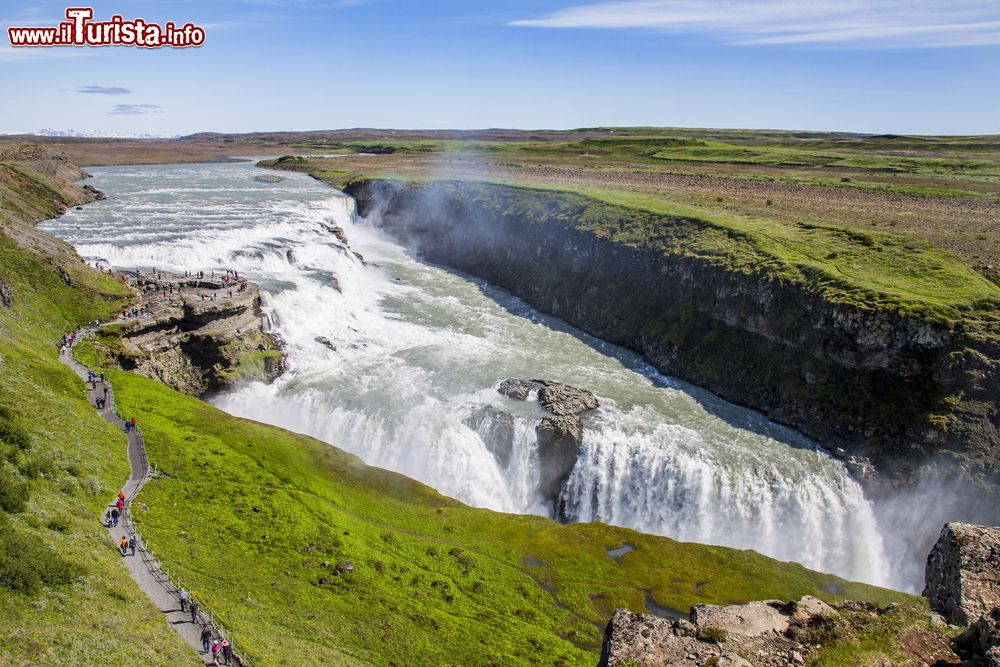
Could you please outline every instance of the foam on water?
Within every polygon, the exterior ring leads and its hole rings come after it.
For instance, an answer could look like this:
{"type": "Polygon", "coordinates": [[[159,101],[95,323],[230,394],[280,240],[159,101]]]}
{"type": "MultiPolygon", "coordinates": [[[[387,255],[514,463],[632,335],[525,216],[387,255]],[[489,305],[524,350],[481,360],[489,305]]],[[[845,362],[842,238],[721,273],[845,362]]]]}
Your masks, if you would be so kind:
{"type": "Polygon", "coordinates": [[[70,213],[44,227],[74,244],[83,256],[107,258],[114,266],[200,270],[232,268],[262,283],[265,311],[287,344],[288,372],[272,385],[254,383],[213,400],[224,410],[318,437],[361,456],[368,463],[405,473],[465,502],[502,511],[549,514],[554,510],[538,493],[538,454],[533,427],[542,413],[536,402],[517,402],[496,394],[495,385],[506,377],[542,377],[590,389],[600,397],[601,407],[586,418],[583,450],[562,497],[566,513],[575,520],[603,521],[682,539],[754,549],[775,557],[871,583],[903,585],[890,566],[872,507],[842,465],[816,449],[812,442],[753,413],[657,373],[634,354],[601,342],[531,310],[520,301],[479,282],[412,260],[404,249],[353,219],[353,203],[303,175],[287,174],[280,184],[257,184],[251,164],[97,168],[92,183],[115,197],[70,213]],[[329,232],[329,225],[339,225],[370,264],[364,265],[329,232]],[[510,456],[503,464],[493,453],[500,433],[511,442],[510,456]],[[485,407],[514,415],[500,424],[485,407]],[[336,343],[335,352],[316,340],[320,336],[336,343]]]}

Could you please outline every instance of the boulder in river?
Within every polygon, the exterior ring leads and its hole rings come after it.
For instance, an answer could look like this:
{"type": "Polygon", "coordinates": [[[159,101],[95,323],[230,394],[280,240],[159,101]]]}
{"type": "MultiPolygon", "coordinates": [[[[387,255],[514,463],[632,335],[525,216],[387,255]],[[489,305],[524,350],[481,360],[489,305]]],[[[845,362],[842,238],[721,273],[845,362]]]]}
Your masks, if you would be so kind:
{"type": "Polygon", "coordinates": [[[535,381],[520,379],[507,379],[501,382],[497,390],[501,394],[519,400],[524,401],[528,399],[532,391],[540,389],[541,385],[535,381]]]}
{"type": "Polygon", "coordinates": [[[326,337],[322,336],[318,336],[313,339],[317,342],[321,344],[328,348],[332,351],[337,351],[337,346],[331,341],[326,337]]]}
{"type": "Polygon", "coordinates": [[[279,176],[271,174],[261,174],[254,177],[255,180],[262,183],[278,183],[284,181],[284,177],[279,176]]]}
{"type": "Polygon", "coordinates": [[[511,378],[502,381],[496,391],[516,400],[528,400],[533,392],[537,392],[539,404],[553,416],[542,417],[535,430],[539,448],[540,470],[540,491],[547,500],[556,501],[578,458],[583,435],[583,424],[581,415],[600,406],[592,392],[561,383],[544,380],[511,378]]]}
{"type": "Polygon", "coordinates": [[[929,601],[931,609],[940,613],[953,623],[964,625],[974,623],[982,616],[991,612],[994,607],[1000,606],[1000,529],[961,523],[948,523],[943,528],[940,536],[928,557],[925,573],[925,587],[923,594],[929,601]]]}
{"type": "Polygon", "coordinates": [[[558,383],[535,380],[541,387],[538,394],[539,402],[546,410],[557,416],[579,415],[599,407],[596,397],[589,391],[558,383]]]}

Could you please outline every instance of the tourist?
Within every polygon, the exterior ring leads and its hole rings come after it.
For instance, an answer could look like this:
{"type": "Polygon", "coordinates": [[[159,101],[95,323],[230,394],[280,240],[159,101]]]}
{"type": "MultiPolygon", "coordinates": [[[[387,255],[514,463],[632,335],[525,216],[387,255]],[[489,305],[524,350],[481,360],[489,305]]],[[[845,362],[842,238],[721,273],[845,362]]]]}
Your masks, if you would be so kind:
{"type": "Polygon", "coordinates": [[[135,555],[137,545],[137,541],[134,534],[129,537],[128,544],[130,550],[131,556],[135,555]]]}
{"type": "Polygon", "coordinates": [[[119,550],[122,556],[125,557],[127,553],[128,546],[128,542],[127,538],[123,535],[119,543],[119,550]]]}
{"type": "Polygon", "coordinates": [[[119,500],[123,501],[127,498],[123,490],[118,492],[118,496],[117,496],[119,500]]]}
{"type": "Polygon", "coordinates": [[[189,599],[189,594],[187,590],[182,588],[179,592],[180,610],[182,613],[186,611],[189,599]]]}
{"type": "Polygon", "coordinates": [[[203,652],[208,653],[211,647],[212,635],[211,631],[206,624],[202,629],[200,637],[202,644],[203,648],[203,652]]]}
{"type": "Polygon", "coordinates": [[[131,420],[131,426],[132,430],[135,430],[136,428],[136,418],[133,417],[131,420]]]}
{"type": "Polygon", "coordinates": [[[221,647],[218,640],[214,640],[211,648],[211,652],[214,666],[220,665],[219,660],[221,652],[221,647]]]}
{"type": "Polygon", "coordinates": [[[200,607],[197,599],[192,598],[190,602],[189,608],[191,613],[191,622],[193,623],[197,622],[197,619],[200,607]]]}
{"type": "Polygon", "coordinates": [[[221,643],[222,653],[223,660],[225,665],[230,665],[233,657],[233,652],[232,647],[228,639],[224,638],[221,643]]]}
{"type": "Polygon", "coordinates": [[[119,511],[116,507],[111,509],[110,513],[111,521],[111,526],[115,528],[118,524],[119,517],[120,515],[119,511]]]}

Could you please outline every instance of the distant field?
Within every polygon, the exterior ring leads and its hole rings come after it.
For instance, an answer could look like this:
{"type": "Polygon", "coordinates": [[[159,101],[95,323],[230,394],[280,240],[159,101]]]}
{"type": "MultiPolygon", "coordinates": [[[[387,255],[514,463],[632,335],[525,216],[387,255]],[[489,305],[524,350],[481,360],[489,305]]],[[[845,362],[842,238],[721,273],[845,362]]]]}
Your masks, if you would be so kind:
{"type": "MultiPolygon", "coordinates": [[[[951,321],[973,316],[994,320],[1000,289],[1000,136],[919,137],[846,133],[655,128],[586,128],[569,131],[405,131],[362,129],[295,133],[201,134],[174,141],[47,140],[84,165],[224,160],[243,155],[335,155],[339,157],[284,161],[279,167],[307,172],[337,187],[358,176],[383,176],[410,179],[466,179],[571,191],[600,199],[696,219],[715,229],[724,228],[782,263],[777,273],[789,276],[818,269],[838,289],[852,287],[944,313],[951,321]]],[[[737,252],[736,264],[757,260],[737,252]]]]}
{"type": "Polygon", "coordinates": [[[289,147],[347,153],[351,155],[297,167],[311,171],[320,170],[324,179],[335,183],[351,174],[383,174],[495,180],[641,192],[667,202],[689,205],[708,212],[733,213],[786,225],[827,224],[889,233],[929,242],[996,282],[1000,279],[1000,137],[902,137],[812,133],[693,130],[658,130],[637,128],[571,141],[575,133],[549,134],[545,140],[440,139],[383,137],[379,140],[301,139],[289,147]],[[380,151],[374,155],[357,155],[366,151],[380,151]]]}

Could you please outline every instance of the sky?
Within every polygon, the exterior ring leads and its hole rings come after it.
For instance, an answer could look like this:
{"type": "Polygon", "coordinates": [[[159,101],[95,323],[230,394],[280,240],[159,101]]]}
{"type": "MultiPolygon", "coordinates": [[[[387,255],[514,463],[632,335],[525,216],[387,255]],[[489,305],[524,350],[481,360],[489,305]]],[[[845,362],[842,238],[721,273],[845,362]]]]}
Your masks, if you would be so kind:
{"type": "Polygon", "coordinates": [[[95,21],[115,14],[157,22],[194,23],[206,28],[206,44],[190,49],[140,49],[132,47],[12,48],[7,39],[8,26],[53,26],[64,19],[65,3],[0,0],[0,133],[35,131],[43,128],[93,130],[115,135],[298,130],[373,127],[406,129],[489,128],[559,129],[600,126],[768,128],[910,134],[1000,134],[1000,2],[907,0],[496,0],[192,0],[94,2],[95,21]]]}

